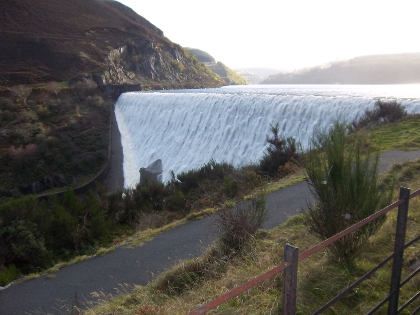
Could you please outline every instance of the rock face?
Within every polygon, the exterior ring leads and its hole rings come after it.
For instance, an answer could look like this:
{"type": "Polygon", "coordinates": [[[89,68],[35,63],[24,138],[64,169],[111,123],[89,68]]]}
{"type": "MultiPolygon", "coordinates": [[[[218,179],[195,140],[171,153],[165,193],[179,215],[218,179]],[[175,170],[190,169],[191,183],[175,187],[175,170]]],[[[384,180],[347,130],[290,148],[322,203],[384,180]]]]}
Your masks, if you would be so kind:
{"type": "Polygon", "coordinates": [[[159,159],[150,164],[147,168],[140,168],[140,184],[143,184],[147,182],[154,181],[162,182],[162,171],[163,171],[161,158],[159,159]]]}
{"type": "Polygon", "coordinates": [[[74,81],[78,78],[90,77],[100,86],[135,86],[144,89],[210,87],[220,86],[223,82],[189,55],[184,52],[183,48],[164,37],[162,31],[127,7],[115,1],[103,0],[37,0],[12,0],[0,2],[0,10],[3,14],[0,20],[0,59],[2,63],[2,70],[0,74],[0,85],[10,85],[34,83],[49,81],[74,81]]]}

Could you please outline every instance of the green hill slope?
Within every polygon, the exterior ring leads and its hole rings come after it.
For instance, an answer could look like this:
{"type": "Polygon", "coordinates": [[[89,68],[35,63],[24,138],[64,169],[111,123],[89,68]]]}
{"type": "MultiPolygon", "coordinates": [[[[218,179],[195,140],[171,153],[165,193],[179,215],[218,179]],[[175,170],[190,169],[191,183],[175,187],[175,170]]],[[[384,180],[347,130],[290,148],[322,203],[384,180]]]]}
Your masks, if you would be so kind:
{"type": "Polygon", "coordinates": [[[247,80],[240,75],[236,72],[225,65],[221,62],[216,62],[214,58],[208,53],[198,49],[192,48],[185,48],[188,52],[195,56],[199,62],[203,63],[208,69],[215,73],[221,78],[222,78],[227,85],[244,85],[248,84],[247,80]]]}

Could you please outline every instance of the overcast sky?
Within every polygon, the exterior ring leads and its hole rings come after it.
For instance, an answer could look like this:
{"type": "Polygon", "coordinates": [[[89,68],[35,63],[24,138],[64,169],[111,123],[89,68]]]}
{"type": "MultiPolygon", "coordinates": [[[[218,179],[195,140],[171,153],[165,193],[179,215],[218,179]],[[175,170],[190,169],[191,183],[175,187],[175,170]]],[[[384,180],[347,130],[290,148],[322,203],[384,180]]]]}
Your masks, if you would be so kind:
{"type": "Polygon", "coordinates": [[[209,1],[191,0],[120,0],[162,30],[167,38],[185,47],[199,48],[209,53],[218,60],[235,69],[249,67],[266,67],[284,70],[292,70],[362,55],[407,52],[420,52],[420,0],[354,0],[350,1],[334,0],[216,0],[209,1]]]}

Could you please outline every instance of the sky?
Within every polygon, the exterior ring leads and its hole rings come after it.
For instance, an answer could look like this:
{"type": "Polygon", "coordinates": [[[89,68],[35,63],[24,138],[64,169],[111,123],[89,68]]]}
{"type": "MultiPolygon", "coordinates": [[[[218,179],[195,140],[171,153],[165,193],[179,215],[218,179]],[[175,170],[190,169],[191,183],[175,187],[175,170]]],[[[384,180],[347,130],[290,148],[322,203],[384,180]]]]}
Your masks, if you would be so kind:
{"type": "Polygon", "coordinates": [[[165,36],[174,42],[186,47],[199,48],[209,53],[216,59],[235,69],[259,67],[289,71],[364,55],[410,52],[420,52],[419,32],[420,28],[420,0],[354,0],[350,1],[334,0],[214,0],[210,1],[188,0],[120,0],[163,31],[165,36]]]}

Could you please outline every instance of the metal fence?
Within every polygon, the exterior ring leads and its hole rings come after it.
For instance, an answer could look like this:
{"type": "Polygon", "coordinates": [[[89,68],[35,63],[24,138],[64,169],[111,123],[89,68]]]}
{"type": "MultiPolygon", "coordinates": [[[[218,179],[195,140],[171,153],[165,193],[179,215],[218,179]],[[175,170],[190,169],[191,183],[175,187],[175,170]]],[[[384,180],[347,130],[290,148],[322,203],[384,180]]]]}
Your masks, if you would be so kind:
{"type": "MultiPolygon", "coordinates": [[[[405,237],[409,204],[409,200],[420,195],[420,189],[411,194],[408,188],[400,187],[400,193],[399,200],[360,221],[309,249],[300,254],[298,248],[286,243],[284,249],[284,262],[280,265],[236,288],[193,310],[188,314],[193,315],[202,314],[241,294],[249,289],[283,271],[282,306],[282,314],[287,315],[296,314],[297,269],[299,263],[333,243],[378,218],[384,215],[391,210],[398,207],[395,239],[393,252],[376,266],[366,273],[356,281],[344,289],[329,301],[319,308],[312,314],[320,314],[326,310],[337,301],[342,298],[389,261],[393,258],[392,273],[389,294],[378,304],[366,314],[372,314],[381,308],[384,304],[388,302],[388,315],[397,314],[417,299],[420,295],[420,290],[416,293],[402,305],[398,308],[399,300],[399,289],[415,276],[419,272],[420,266],[415,270],[405,279],[401,282],[401,277],[404,249],[410,246],[420,239],[420,234],[405,244],[405,237]]],[[[420,305],[413,312],[415,315],[420,309],[420,305]]]]}

